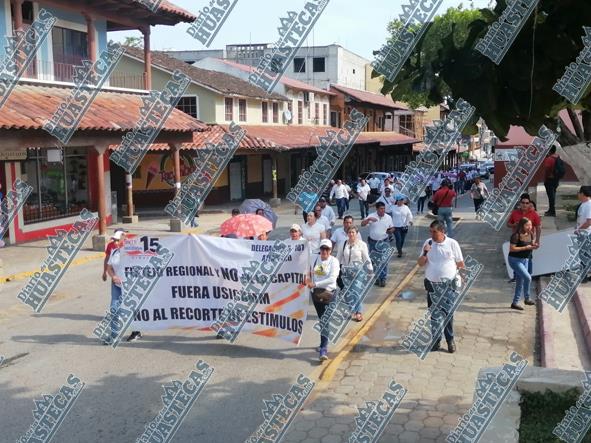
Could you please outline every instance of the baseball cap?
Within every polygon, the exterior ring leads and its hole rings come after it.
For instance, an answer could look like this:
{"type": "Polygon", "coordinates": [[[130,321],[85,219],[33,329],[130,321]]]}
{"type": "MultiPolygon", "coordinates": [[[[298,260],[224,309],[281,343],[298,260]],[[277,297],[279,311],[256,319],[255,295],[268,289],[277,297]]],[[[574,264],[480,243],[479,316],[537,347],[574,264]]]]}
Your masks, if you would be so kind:
{"type": "Polygon", "coordinates": [[[318,246],[322,249],[323,248],[327,248],[332,249],[332,242],[328,239],[323,239],[322,241],[321,239],[320,246],[318,246]]]}
{"type": "Polygon", "coordinates": [[[116,228],[111,238],[115,239],[116,240],[120,240],[122,235],[127,232],[129,231],[122,228],[116,228]]]}
{"type": "Polygon", "coordinates": [[[299,224],[292,224],[290,228],[290,231],[296,230],[294,231],[300,231],[301,233],[301,228],[299,224]]]}

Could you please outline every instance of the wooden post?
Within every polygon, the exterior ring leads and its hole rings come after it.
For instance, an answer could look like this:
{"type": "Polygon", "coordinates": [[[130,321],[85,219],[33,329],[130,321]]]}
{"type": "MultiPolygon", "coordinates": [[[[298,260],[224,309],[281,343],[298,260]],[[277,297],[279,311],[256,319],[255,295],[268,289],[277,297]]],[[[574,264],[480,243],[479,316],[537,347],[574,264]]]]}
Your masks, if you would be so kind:
{"type": "Polygon", "coordinates": [[[137,215],[134,215],[133,189],[133,179],[131,174],[126,173],[125,178],[126,176],[127,200],[127,215],[123,217],[123,223],[137,223],[139,220],[137,215]]]}
{"type": "MultiPolygon", "coordinates": [[[[15,30],[23,30],[23,19],[22,10],[23,0],[13,0],[12,3],[14,10],[14,22],[15,30]]],[[[17,69],[20,69],[21,65],[20,61],[21,59],[21,53],[17,58],[17,69]]]]}
{"type": "Polygon", "coordinates": [[[150,37],[151,33],[149,25],[148,27],[140,29],[144,37],[144,90],[151,90],[152,86],[151,65],[151,56],[150,37]]]}
{"type": "Polygon", "coordinates": [[[96,32],[95,19],[91,16],[85,13],[85,16],[87,27],[87,44],[90,61],[94,64],[97,60],[97,53],[96,32]]]}
{"type": "Polygon", "coordinates": [[[278,162],[277,153],[271,153],[272,169],[272,191],[273,197],[270,201],[270,205],[273,207],[277,207],[281,204],[281,200],[278,196],[278,165],[277,167],[278,162]]]}
{"type": "MultiPolygon", "coordinates": [[[[169,147],[173,153],[174,166],[175,188],[175,196],[180,193],[181,185],[180,155],[180,151],[181,145],[177,144],[169,143],[169,147]]],[[[170,232],[182,232],[182,223],[180,219],[171,217],[170,222],[170,232]]]]}
{"type": "Polygon", "coordinates": [[[104,160],[107,147],[106,145],[95,145],[94,147],[98,154],[96,159],[98,198],[98,209],[99,225],[98,223],[99,230],[98,235],[93,236],[93,250],[98,251],[104,251],[106,244],[106,223],[107,213],[105,187],[105,175],[104,160]]]}

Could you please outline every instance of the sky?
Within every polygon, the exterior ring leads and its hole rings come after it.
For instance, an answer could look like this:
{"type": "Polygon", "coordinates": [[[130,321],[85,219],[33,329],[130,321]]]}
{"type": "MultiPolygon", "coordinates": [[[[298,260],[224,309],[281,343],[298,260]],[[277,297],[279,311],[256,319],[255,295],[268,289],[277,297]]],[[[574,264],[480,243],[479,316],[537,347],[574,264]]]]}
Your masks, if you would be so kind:
{"type": "MultiPolygon", "coordinates": [[[[371,60],[373,51],[378,49],[387,41],[387,24],[401,14],[401,4],[408,4],[410,0],[329,0],[328,4],[303,46],[321,46],[336,43],[357,54],[371,60]]],[[[186,33],[189,24],[182,23],[175,26],[157,26],[152,28],[152,50],[182,50],[223,49],[227,44],[250,43],[274,43],[278,38],[279,19],[290,10],[300,12],[306,4],[306,0],[239,0],[211,45],[207,48],[186,33]]],[[[449,7],[457,6],[462,3],[467,8],[471,2],[477,9],[489,6],[494,0],[444,0],[438,12],[442,13],[449,7]]],[[[197,15],[202,8],[209,5],[209,0],[169,0],[173,3],[197,15]]],[[[141,37],[139,30],[130,32],[109,32],[109,38],[118,41],[123,41],[126,36],[141,37]]]]}

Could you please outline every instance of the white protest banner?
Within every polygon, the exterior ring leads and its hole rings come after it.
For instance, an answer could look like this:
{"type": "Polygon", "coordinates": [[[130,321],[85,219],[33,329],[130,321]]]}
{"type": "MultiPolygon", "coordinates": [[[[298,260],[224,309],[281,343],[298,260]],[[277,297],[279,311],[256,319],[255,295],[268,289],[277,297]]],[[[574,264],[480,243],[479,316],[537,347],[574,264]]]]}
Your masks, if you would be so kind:
{"type": "MultiPolygon", "coordinates": [[[[152,330],[176,328],[194,328],[207,331],[229,302],[237,300],[247,301],[258,294],[241,294],[242,284],[240,280],[244,268],[252,267],[252,262],[260,263],[265,260],[267,252],[271,250],[273,241],[254,241],[195,235],[178,235],[159,238],[144,236],[129,236],[125,243],[122,259],[126,278],[130,278],[144,266],[144,273],[157,272],[160,276],[150,295],[137,313],[130,330],[152,330]],[[147,259],[158,244],[172,252],[174,256],[166,268],[155,270],[146,265],[147,259]]],[[[309,304],[309,291],[305,285],[305,274],[308,268],[308,251],[303,241],[288,241],[292,246],[292,251],[276,275],[272,276],[272,281],[245,325],[244,331],[263,336],[274,337],[299,344],[309,304]]]]}

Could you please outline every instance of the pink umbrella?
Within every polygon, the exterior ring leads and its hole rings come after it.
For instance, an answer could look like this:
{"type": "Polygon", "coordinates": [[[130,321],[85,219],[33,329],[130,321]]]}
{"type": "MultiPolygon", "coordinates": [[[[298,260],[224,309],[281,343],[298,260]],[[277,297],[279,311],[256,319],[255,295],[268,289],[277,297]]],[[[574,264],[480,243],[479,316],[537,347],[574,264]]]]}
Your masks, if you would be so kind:
{"type": "Polygon", "coordinates": [[[269,220],[262,216],[254,214],[240,214],[229,219],[222,223],[220,230],[221,235],[225,236],[232,234],[242,238],[249,237],[255,237],[255,238],[261,234],[272,231],[272,224],[269,220]]]}

